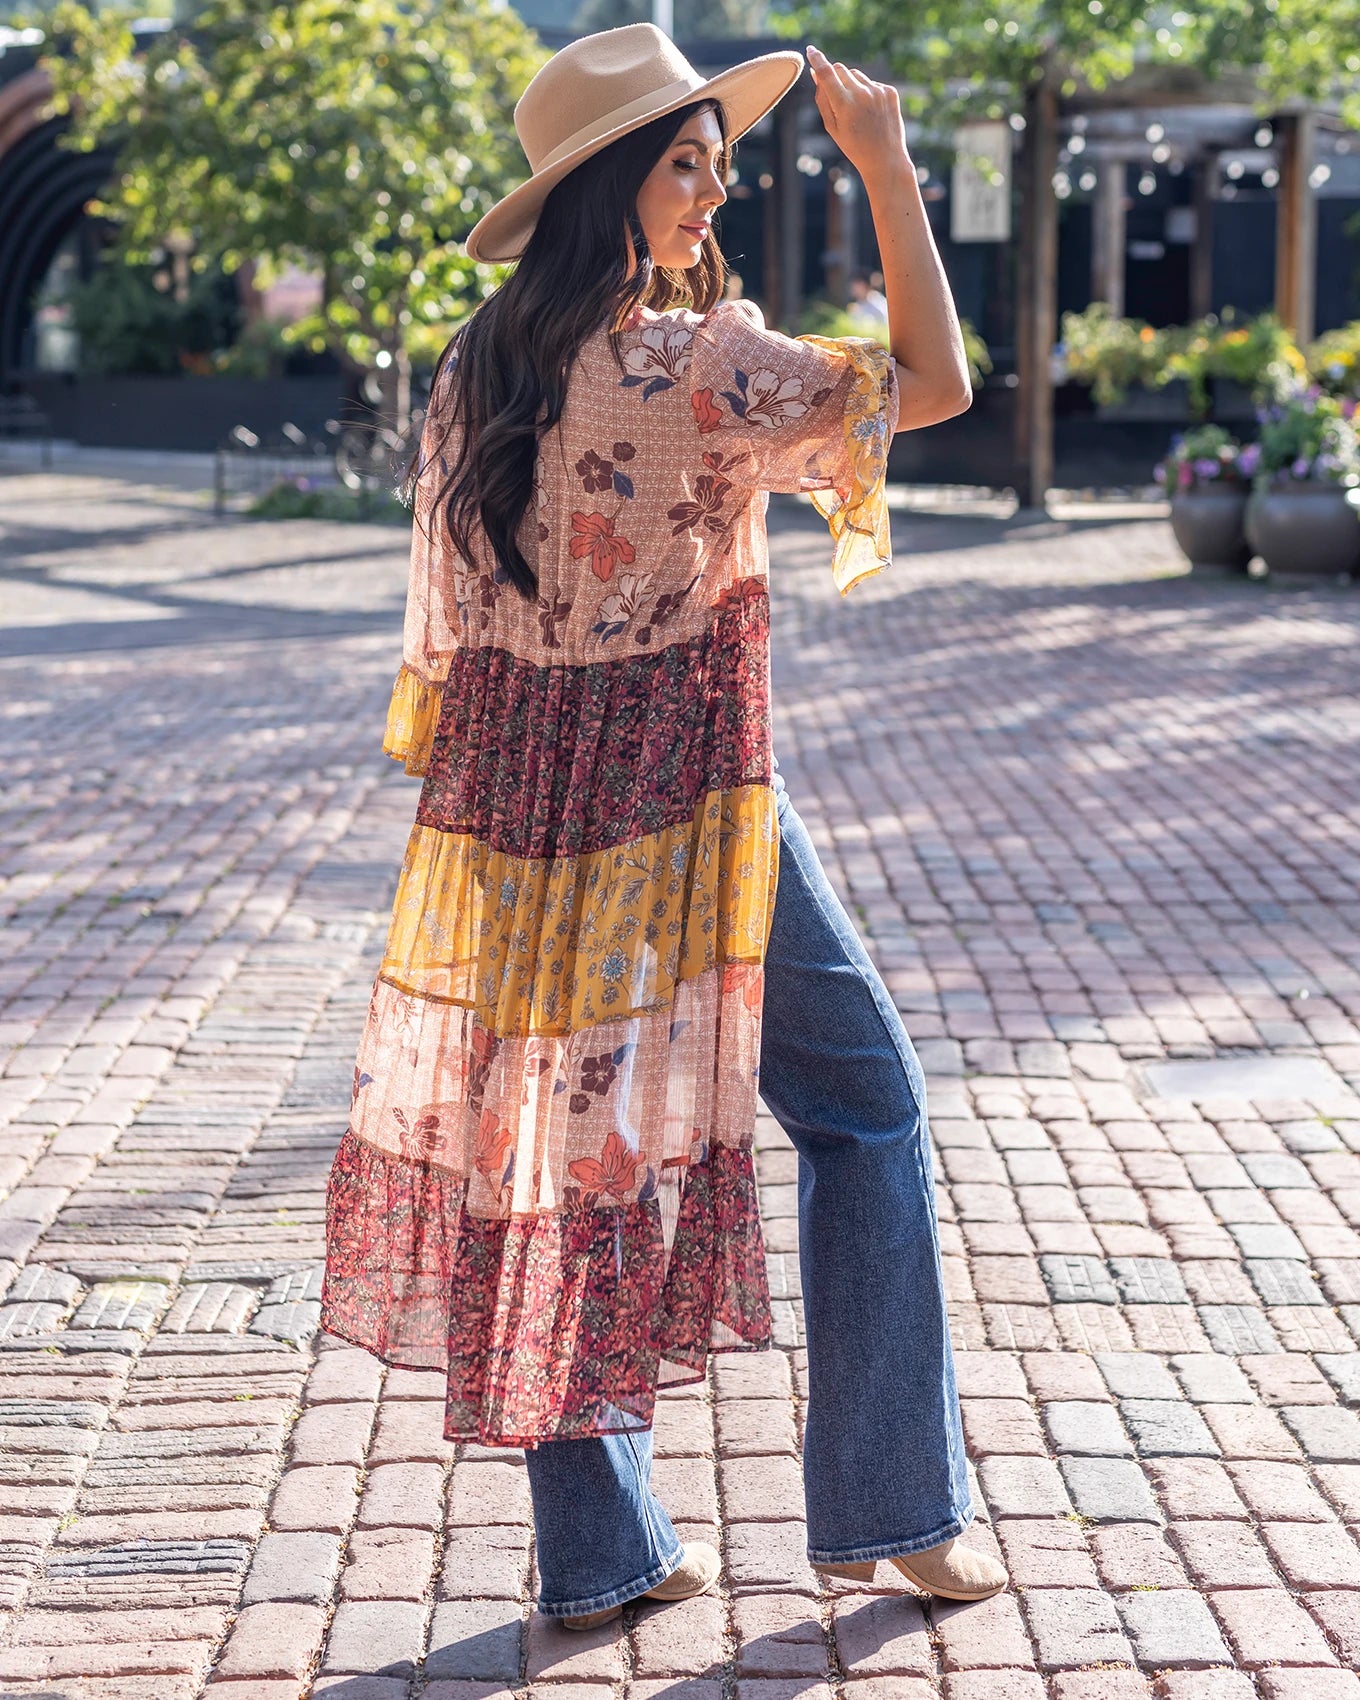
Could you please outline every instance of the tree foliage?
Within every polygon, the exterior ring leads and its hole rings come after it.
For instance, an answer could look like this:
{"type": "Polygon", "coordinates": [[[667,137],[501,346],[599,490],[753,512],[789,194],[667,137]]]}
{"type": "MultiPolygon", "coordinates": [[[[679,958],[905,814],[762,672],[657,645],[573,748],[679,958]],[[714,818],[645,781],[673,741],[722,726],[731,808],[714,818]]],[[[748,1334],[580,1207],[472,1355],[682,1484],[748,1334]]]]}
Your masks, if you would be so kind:
{"type": "Polygon", "coordinates": [[[487,208],[525,174],[512,123],[513,104],[545,55],[511,9],[480,0],[207,0],[185,27],[167,29],[138,51],[127,12],[98,11],[64,0],[47,20],[56,106],[74,117],[64,145],[84,149],[109,142],[119,147],[118,177],[98,209],[118,224],[120,258],[140,264],[172,233],[193,239],[197,267],[218,261],[229,270],[252,257],[263,288],[291,263],[322,274],[323,308],[304,329],[313,347],[329,346],[361,365],[438,351],[455,323],[494,285],[495,274],[464,258],[454,247],[487,208]]]}
{"type": "Polygon", "coordinates": [[[1061,93],[1072,94],[1080,85],[1099,89],[1144,66],[1161,64],[1171,72],[1192,69],[1210,78],[1234,71],[1256,76],[1264,105],[1297,97],[1337,102],[1360,124],[1360,47],[1355,0],[1186,0],[1186,4],[1153,4],[1146,0],[1013,0],[1003,7],[994,0],[925,0],[906,9],[896,0],[796,0],[790,13],[790,32],[814,41],[834,57],[880,59],[905,83],[908,104],[945,118],[970,110],[1002,114],[1044,73],[1056,79],[1061,93]]]}
{"type": "MultiPolygon", "coordinates": [[[[767,29],[767,0],[681,0],[674,8],[675,33],[678,41],[736,38],[760,35],[767,29]]],[[[573,28],[582,34],[652,20],[651,0],[581,0],[573,19],[573,28]]]]}

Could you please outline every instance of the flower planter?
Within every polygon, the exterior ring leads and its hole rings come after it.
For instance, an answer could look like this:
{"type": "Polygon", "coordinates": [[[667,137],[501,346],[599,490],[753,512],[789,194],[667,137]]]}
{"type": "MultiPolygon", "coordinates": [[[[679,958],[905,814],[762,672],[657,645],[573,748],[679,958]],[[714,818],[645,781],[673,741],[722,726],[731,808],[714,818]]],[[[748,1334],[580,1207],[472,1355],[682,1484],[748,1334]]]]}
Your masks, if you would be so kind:
{"type": "Polygon", "coordinates": [[[1245,571],[1251,555],[1244,528],[1248,494],[1246,489],[1203,487],[1176,494],[1170,504],[1170,523],[1176,541],[1189,560],[1193,570],[1228,570],[1245,571]]]}
{"type": "Polygon", "coordinates": [[[1347,492],[1339,485],[1320,480],[1286,480],[1252,493],[1246,508],[1246,536],[1253,550],[1261,555],[1272,574],[1330,576],[1360,570],[1360,515],[1347,499],[1347,492]]]}
{"type": "Polygon", "coordinates": [[[1094,405],[1097,419],[1116,423],[1152,422],[1181,425],[1189,419],[1188,386],[1184,380],[1175,379],[1160,387],[1131,386],[1121,401],[1094,405]]]}
{"type": "Polygon", "coordinates": [[[1227,424],[1256,423],[1256,402],[1250,387],[1230,379],[1216,378],[1209,381],[1210,415],[1215,421],[1227,424]]]}

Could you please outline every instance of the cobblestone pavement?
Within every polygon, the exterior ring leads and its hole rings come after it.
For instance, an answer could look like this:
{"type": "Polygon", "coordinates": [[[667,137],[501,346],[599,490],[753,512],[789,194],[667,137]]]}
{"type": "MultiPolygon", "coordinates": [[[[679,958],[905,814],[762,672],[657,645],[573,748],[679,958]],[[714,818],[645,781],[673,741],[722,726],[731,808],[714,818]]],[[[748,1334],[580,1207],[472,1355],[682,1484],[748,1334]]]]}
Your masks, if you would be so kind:
{"type": "Polygon", "coordinates": [[[381,714],[396,663],[405,543],[389,529],[208,519],[193,491],[72,472],[0,480],[7,571],[0,648],[5,946],[0,1083],[0,1696],[50,1700],[493,1700],[530,1693],[545,1700],[1356,1700],[1360,1695],[1360,998],[1359,590],[1188,580],[1160,521],[1107,509],[1026,527],[982,510],[896,513],[897,566],[841,602],[830,588],[824,527],[807,506],[774,503],[777,747],[791,790],[891,985],[926,1065],[965,1419],[984,1513],[968,1539],[1001,1545],[1017,1587],[982,1606],[923,1605],[884,1564],[875,1588],[818,1590],[806,1565],[796,1447],[802,1400],[793,1156],[777,1126],[762,1120],[760,1157],[780,1349],[717,1360],[709,1385],[661,1400],[656,1484],[687,1536],[722,1536],[724,1590],[576,1638],[533,1615],[529,1512],[522,1463],[441,1440],[440,1378],[385,1366],[315,1332],[324,1186],[416,786],[379,755],[381,714]]]}

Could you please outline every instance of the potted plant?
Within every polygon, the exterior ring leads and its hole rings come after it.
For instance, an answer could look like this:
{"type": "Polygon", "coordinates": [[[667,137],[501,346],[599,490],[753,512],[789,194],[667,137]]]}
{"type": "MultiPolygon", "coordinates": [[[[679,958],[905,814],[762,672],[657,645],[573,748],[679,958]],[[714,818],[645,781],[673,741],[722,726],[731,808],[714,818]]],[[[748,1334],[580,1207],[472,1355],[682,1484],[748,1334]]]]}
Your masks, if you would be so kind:
{"type": "Polygon", "coordinates": [[[1229,308],[1220,316],[1210,315],[1169,336],[1162,382],[1179,376],[1187,382],[1190,411],[1195,419],[1204,419],[1212,409],[1231,408],[1234,389],[1239,394],[1250,417],[1250,400],[1261,406],[1276,399],[1302,379],[1306,366],[1290,335],[1273,313],[1264,313],[1242,322],[1229,308]]]}
{"type": "Polygon", "coordinates": [[[1306,351],[1309,378],[1324,391],[1341,398],[1360,399],[1360,320],[1356,320],[1321,335],[1306,351]]]}
{"type": "Polygon", "coordinates": [[[1200,425],[1173,438],[1171,449],[1154,473],[1170,500],[1170,521],[1173,535],[1195,570],[1245,570],[1250,557],[1244,526],[1250,479],[1240,469],[1241,447],[1222,425],[1200,425]]]}
{"type": "Polygon", "coordinates": [[[1108,409],[1124,403],[1131,387],[1150,391],[1157,387],[1166,362],[1164,335],[1142,321],[1114,316],[1107,303],[1094,302],[1081,313],[1063,313],[1059,351],[1066,378],[1089,387],[1099,408],[1108,409]]]}
{"type": "Polygon", "coordinates": [[[1355,423],[1356,403],[1310,387],[1297,390],[1263,411],[1256,455],[1245,452],[1238,462],[1253,478],[1253,490],[1247,505],[1246,526],[1248,540],[1273,574],[1346,574],[1360,568],[1360,444],[1355,423]]]}

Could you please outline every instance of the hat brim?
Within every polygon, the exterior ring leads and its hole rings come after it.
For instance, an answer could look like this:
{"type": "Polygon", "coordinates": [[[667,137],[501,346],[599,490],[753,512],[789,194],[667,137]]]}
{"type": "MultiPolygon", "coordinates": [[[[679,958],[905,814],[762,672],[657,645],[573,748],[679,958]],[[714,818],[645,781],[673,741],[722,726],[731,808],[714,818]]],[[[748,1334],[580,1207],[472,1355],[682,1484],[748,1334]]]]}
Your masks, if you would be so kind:
{"type": "Polygon", "coordinates": [[[672,111],[704,99],[720,99],[727,119],[728,141],[734,141],[761,120],[793,87],[805,66],[802,53],[795,51],[776,51],[729,68],[691,90],[603,134],[518,186],[488,211],[473,228],[463,244],[467,257],[483,263],[502,263],[521,258],[550,190],[578,165],[620,137],[672,111]]]}

